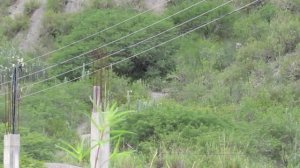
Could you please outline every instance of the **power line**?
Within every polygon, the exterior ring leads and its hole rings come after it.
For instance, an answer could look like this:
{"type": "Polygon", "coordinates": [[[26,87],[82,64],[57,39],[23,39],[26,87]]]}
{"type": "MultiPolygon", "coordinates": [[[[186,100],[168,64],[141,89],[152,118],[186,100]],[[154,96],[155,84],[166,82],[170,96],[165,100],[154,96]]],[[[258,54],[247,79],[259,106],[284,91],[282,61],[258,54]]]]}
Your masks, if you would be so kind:
{"type": "MultiPolygon", "coordinates": [[[[62,47],[55,50],[53,50],[44,54],[31,59],[25,61],[24,63],[27,63],[32,61],[46,56],[54,53],[58,51],[60,51],[66,48],[74,45],[81,42],[91,38],[104,32],[108,30],[118,26],[129,21],[142,15],[149,12],[157,7],[153,7],[155,8],[149,9],[147,10],[138,14],[123,21],[114,25],[97,32],[96,32],[81,39],[73,42],[62,47]]],[[[0,72],[3,72],[8,70],[0,70],[0,72]]]]}
{"type": "MultiPolygon", "coordinates": [[[[147,13],[158,7],[156,6],[154,6],[154,7],[140,13],[131,17],[120,22],[116,24],[106,28],[100,31],[94,33],[83,38],[68,44],[64,46],[57,49],[51,51],[44,54],[31,59],[25,61],[24,63],[30,62],[37,59],[41,58],[54,53],[58,51],[60,51],[66,48],[74,45],[91,38],[100,34],[108,30],[118,26],[131,20],[147,13]]],[[[0,72],[7,71],[5,70],[0,70],[0,72]]]]}
{"type": "MultiPolygon", "coordinates": [[[[112,67],[112,66],[123,62],[138,56],[144,53],[161,46],[166,44],[179,38],[191,33],[208,25],[215,22],[220,20],[232,14],[237,12],[254,4],[260,0],[256,0],[243,6],[239,8],[217,18],[213,20],[202,25],[192,29],[184,33],[166,41],[148,49],[140,53],[113,63],[112,63],[101,68],[92,72],[88,73],[88,75],[90,75],[103,69],[108,67],[112,67]]],[[[53,88],[69,83],[76,80],[80,79],[82,77],[78,77],[69,81],[52,86],[45,89],[43,89],[33,93],[31,93],[21,97],[22,98],[24,98],[32,96],[42,92],[44,92],[53,88]]]]}
{"type": "MultiPolygon", "coordinates": [[[[101,46],[83,53],[72,58],[66,60],[62,62],[51,65],[45,68],[23,76],[18,78],[18,79],[22,79],[29,76],[39,73],[44,71],[55,67],[63,64],[72,60],[76,59],[85,55],[93,52],[97,50],[107,46],[111,44],[115,43],[137,33],[147,29],[155,25],[172,17],[186,11],[187,10],[202,3],[206,1],[207,0],[202,0],[192,5],[177,12],[162,19],[138,30],[124,36],[118,39],[105,44],[101,46]]],[[[8,81],[1,84],[0,85],[6,84],[11,82],[8,81]]]]}
{"type": "MultiPolygon", "coordinates": [[[[203,13],[184,22],[166,30],[148,38],[141,41],[130,46],[117,51],[103,57],[95,60],[84,65],[90,65],[95,62],[112,56],[128,49],[134,47],[147,41],[154,38],[159,36],[169,31],[179,27],[192,21],[203,16],[220,8],[232,2],[234,0],[231,0],[218,6],[203,13]]],[[[77,67],[59,74],[51,77],[34,83],[29,86],[31,86],[48,81],[52,79],[54,79],[67,73],[72,72],[79,69],[83,67],[84,66],[79,66],[77,67]]]]}

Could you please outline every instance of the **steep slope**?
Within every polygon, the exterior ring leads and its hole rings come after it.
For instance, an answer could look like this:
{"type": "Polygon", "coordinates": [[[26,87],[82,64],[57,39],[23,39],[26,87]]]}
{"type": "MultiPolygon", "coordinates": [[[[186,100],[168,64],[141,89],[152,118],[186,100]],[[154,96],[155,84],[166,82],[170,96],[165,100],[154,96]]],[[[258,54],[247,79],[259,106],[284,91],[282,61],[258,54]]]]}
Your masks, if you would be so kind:
{"type": "Polygon", "coordinates": [[[73,13],[78,12],[82,9],[83,9],[84,6],[86,1],[84,0],[68,0],[68,1],[64,9],[64,12],[67,13],[73,13]]]}
{"type": "MultiPolygon", "coordinates": [[[[20,42],[19,46],[21,50],[29,52],[29,51],[33,51],[36,49],[40,39],[42,26],[42,22],[44,14],[45,13],[47,0],[40,0],[40,7],[36,10],[35,10],[30,19],[29,29],[28,30],[27,34],[21,33],[20,33],[16,35],[17,39],[21,39],[20,42]]],[[[88,1],[82,0],[68,0],[65,6],[63,11],[66,13],[74,13],[78,12],[83,9],[87,2],[88,1]]],[[[143,3],[146,9],[153,9],[154,12],[159,13],[163,12],[165,8],[168,1],[169,0],[144,0],[144,2],[143,3]]],[[[14,18],[19,15],[23,15],[25,6],[27,0],[18,0],[9,8],[10,16],[10,17],[14,18]]],[[[122,4],[125,2],[121,1],[120,1],[116,3],[122,4]]]]}
{"type": "Polygon", "coordinates": [[[23,0],[17,0],[14,5],[10,6],[8,11],[9,11],[11,17],[14,18],[15,18],[15,16],[22,14],[23,14],[25,3],[27,1],[23,0]]]}
{"type": "Polygon", "coordinates": [[[163,12],[163,11],[165,8],[168,1],[169,0],[145,0],[145,3],[144,1],[146,8],[150,9],[154,8],[154,12],[163,12]]]}
{"type": "Polygon", "coordinates": [[[25,51],[32,51],[38,43],[41,31],[40,33],[40,31],[42,27],[42,21],[46,6],[46,0],[41,0],[40,2],[41,4],[39,8],[34,12],[30,20],[30,26],[28,32],[26,36],[20,43],[20,48],[25,51]]]}

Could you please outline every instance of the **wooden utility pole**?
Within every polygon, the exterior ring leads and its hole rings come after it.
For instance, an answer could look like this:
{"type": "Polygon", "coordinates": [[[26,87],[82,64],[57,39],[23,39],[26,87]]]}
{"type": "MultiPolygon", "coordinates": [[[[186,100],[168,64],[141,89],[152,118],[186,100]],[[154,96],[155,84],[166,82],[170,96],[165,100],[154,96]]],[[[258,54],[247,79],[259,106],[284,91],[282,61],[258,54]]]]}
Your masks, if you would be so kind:
{"type": "Polygon", "coordinates": [[[18,114],[19,94],[18,83],[19,73],[19,69],[22,68],[18,65],[14,67],[13,66],[13,70],[11,87],[9,87],[11,92],[8,96],[10,101],[9,103],[6,102],[9,107],[5,109],[10,109],[12,110],[7,111],[8,115],[7,128],[8,126],[6,135],[4,135],[4,155],[3,160],[4,168],[19,168],[20,163],[20,136],[18,133],[18,119],[19,121],[18,114]]]}

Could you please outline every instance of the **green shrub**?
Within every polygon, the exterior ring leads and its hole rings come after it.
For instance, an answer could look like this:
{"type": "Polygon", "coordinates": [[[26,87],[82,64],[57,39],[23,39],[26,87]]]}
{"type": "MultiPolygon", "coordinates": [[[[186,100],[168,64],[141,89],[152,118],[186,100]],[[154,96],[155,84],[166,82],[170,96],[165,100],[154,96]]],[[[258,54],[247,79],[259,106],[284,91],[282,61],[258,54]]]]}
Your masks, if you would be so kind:
{"type": "Polygon", "coordinates": [[[18,17],[17,15],[15,19],[11,19],[10,17],[6,17],[4,20],[4,23],[6,24],[1,25],[4,29],[4,33],[7,37],[12,38],[17,35],[18,32],[23,31],[27,29],[28,29],[29,23],[29,19],[28,17],[23,15],[19,15],[18,17]]]}
{"type": "Polygon", "coordinates": [[[279,10],[275,5],[271,4],[267,3],[269,4],[267,4],[263,6],[259,9],[258,9],[257,13],[256,10],[254,13],[256,13],[260,16],[260,19],[262,19],[270,23],[272,19],[276,16],[276,12],[279,10]]]}
{"type": "Polygon", "coordinates": [[[292,54],[288,56],[282,59],[281,58],[280,67],[280,72],[281,76],[285,79],[292,80],[300,80],[300,55],[298,54],[292,54]]]}
{"type": "Polygon", "coordinates": [[[140,112],[131,114],[127,117],[126,122],[120,124],[119,128],[125,129],[136,134],[128,135],[125,141],[133,147],[137,147],[142,150],[149,150],[144,148],[147,143],[164,142],[166,146],[170,147],[173,145],[178,145],[180,146],[186,143],[188,144],[197,140],[198,137],[211,131],[214,131],[226,129],[230,129],[233,127],[231,123],[225,119],[221,119],[213,114],[209,114],[204,110],[195,110],[172,103],[165,103],[156,107],[152,107],[140,112]],[[172,140],[172,135],[177,136],[176,140],[172,140]]]}
{"type": "MultiPolygon", "coordinates": [[[[0,61],[3,67],[0,68],[0,69],[4,70],[6,68],[11,68],[12,64],[11,66],[12,63],[16,63],[17,59],[22,58],[26,57],[25,56],[21,51],[21,50],[16,47],[15,46],[13,43],[9,42],[6,41],[6,43],[2,45],[0,45],[0,61]]],[[[5,74],[3,71],[3,75],[9,75],[7,73],[5,74]]]]}
{"type": "Polygon", "coordinates": [[[46,6],[47,6],[47,10],[50,11],[52,11],[56,13],[62,12],[65,6],[68,1],[66,0],[48,0],[46,6]]]}
{"type": "Polygon", "coordinates": [[[288,10],[296,13],[300,11],[299,4],[300,6],[300,1],[298,0],[270,0],[271,2],[272,3],[276,5],[283,10],[288,10]]]}
{"type": "Polygon", "coordinates": [[[233,31],[234,36],[238,39],[240,43],[242,43],[246,41],[250,38],[254,38],[258,40],[264,38],[268,33],[269,27],[270,29],[268,22],[267,22],[260,17],[262,16],[254,12],[248,15],[243,15],[237,19],[238,20],[234,22],[233,31]]]}
{"type": "Polygon", "coordinates": [[[295,51],[299,53],[300,53],[300,41],[296,46],[296,47],[295,51]]]}
{"type": "Polygon", "coordinates": [[[27,155],[36,160],[45,161],[51,161],[53,158],[55,149],[54,145],[54,141],[51,140],[51,139],[44,135],[34,132],[25,132],[24,130],[22,131],[21,132],[21,144],[22,152],[23,150],[26,154],[27,155]]]}
{"type": "MultiPolygon", "coordinates": [[[[258,39],[251,38],[256,36],[251,32],[247,33],[247,29],[242,28],[242,25],[246,25],[248,24],[239,23],[235,26],[240,27],[243,32],[241,34],[250,34],[248,41],[238,50],[237,56],[237,60],[246,62],[254,60],[262,60],[266,62],[271,62],[288,53],[294,52],[296,49],[296,45],[300,42],[300,37],[298,28],[300,24],[300,22],[296,20],[293,16],[288,13],[285,13],[275,18],[273,18],[268,29],[269,32],[265,37],[261,34],[256,37],[263,37],[263,38],[256,38],[258,39]],[[279,20],[289,20],[289,23],[284,23],[279,20]],[[286,31],[288,33],[282,33],[286,31]]],[[[247,39],[247,36],[241,36],[241,38],[247,39]]],[[[254,24],[254,21],[252,25],[259,25],[259,22],[254,24]]],[[[257,32],[261,33],[264,31],[260,30],[257,32]]],[[[255,27],[253,30],[257,30],[255,27]]],[[[238,32],[237,28],[235,32],[238,32]]]]}
{"type": "MultiPolygon", "coordinates": [[[[196,31],[197,32],[205,37],[214,36],[224,37],[228,37],[230,33],[233,19],[233,17],[226,17],[221,20],[196,31]]],[[[185,12],[179,15],[172,17],[174,24],[179,24],[190,19],[208,11],[224,3],[224,1],[220,0],[214,0],[210,1],[207,1],[201,4],[196,6],[185,12]]],[[[203,25],[212,20],[223,15],[228,13],[231,9],[231,5],[226,5],[203,16],[199,18],[180,27],[180,32],[185,32],[198,26],[203,25]]],[[[175,6],[171,8],[170,9],[169,14],[174,13],[185,8],[199,1],[192,0],[190,1],[182,1],[175,6]]]]}
{"type": "Polygon", "coordinates": [[[43,162],[33,159],[25,154],[21,154],[20,167],[23,168],[45,168],[45,166],[43,162]]]}
{"type": "MultiPolygon", "coordinates": [[[[109,62],[115,62],[139,53],[164,41],[176,32],[172,31],[159,37],[150,40],[136,47],[125,49],[130,45],[132,45],[141,41],[173,26],[172,22],[164,21],[154,26],[108,46],[104,47],[84,56],[61,65],[53,73],[58,73],[66,71],[81,65],[108,55],[125,48],[123,51],[116,54],[103,62],[102,64],[106,64],[109,62]]],[[[172,56],[176,50],[175,45],[169,44],[144,53],[134,58],[114,66],[113,69],[116,74],[120,76],[130,77],[132,80],[143,79],[158,77],[164,77],[171,71],[175,69],[174,63],[172,56]]],[[[82,38],[111,26],[126,18],[128,18],[136,14],[136,12],[131,10],[129,11],[118,9],[104,9],[102,10],[88,10],[81,14],[83,15],[74,16],[74,29],[66,36],[61,37],[57,41],[59,46],[63,46],[69,43],[82,38]],[[98,19],[100,18],[107,18],[105,19],[98,19]],[[88,18],[83,20],[82,18],[88,18]]],[[[106,31],[100,35],[91,38],[83,43],[68,48],[59,53],[54,54],[51,58],[51,61],[56,63],[76,56],[87,51],[111,42],[131,33],[147,26],[155,22],[161,18],[160,16],[152,15],[147,15],[125,23],[122,25],[106,31]]],[[[81,76],[81,69],[76,70],[65,75],[70,79],[81,76]]],[[[91,71],[93,71],[92,65],[90,64],[85,67],[91,71]]],[[[63,81],[63,76],[58,78],[63,81]]]]}
{"type": "MultiPolygon", "coordinates": [[[[90,102],[89,100],[90,92],[91,88],[88,82],[81,81],[83,82],[78,82],[73,85],[64,85],[64,87],[53,90],[50,92],[46,92],[24,99],[24,103],[21,104],[22,112],[20,115],[22,121],[22,126],[26,127],[35,132],[42,133],[54,138],[66,140],[73,139],[76,137],[76,133],[75,129],[78,127],[79,123],[85,122],[87,119],[85,113],[90,110],[89,106],[90,102]],[[74,90],[78,90],[75,93],[74,90]],[[37,103],[32,103],[33,102],[39,102],[37,103]],[[31,122],[34,120],[36,122],[31,122]]],[[[31,93],[38,90],[47,88],[49,85],[37,85],[33,88],[36,90],[27,90],[27,93],[31,93]]]]}
{"type": "Polygon", "coordinates": [[[131,97],[133,101],[141,99],[145,99],[144,100],[149,98],[149,90],[146,84],[140,80],[137,81],[130,84],[130,90],[132,91],[131,96],[131,97]]]}
{"type": "Polygon", "coordinates": [[[257,61],[263,61],[267,62],[274,61],[277,56],[278,58],[278,54],[273,50],[273,46],[265,41],[258,41],[254,40],[245,44],[243,47],[238,50],[237,56],[237,60],[242,62],[257,61]]]}
{"type": "Polygon", "coordinates": [[[294,52],[298,43],[300,42],[300,23],[299,19],[290,13],[289,12],[285,12],[280,15],[279,15],[274,19],[272,21],[270,25],[270,33],[271,31],[270,38],[277,43],[273,45],[278,46],[278,55],[283,56],[288,53],[294,52]],[[281,21],[283,20],[288,20],[288,22],[286,23],[281,21]]]}
{"type": "Polygon", "coordinates": [[[45,166],[43,162],[33,159],[25,154],[21,154],[21,158],[20,165],[21,168],[44,168],[45,166]]]}
{"type": "MultiPolygon", "coordinates": [[[[176,63],[178,67],[178,73],[182,74],[187,81],[194,79],[197,74],[210,71],[221,71],[231,64],[233,60],[233,54],[228,52],[228,50],[233,50],[233,48],[229,46],[227,48],[226,44],[220,43],[216,41],[208,39],[195,39],[192,38],[188,39],[182,40],[181,46],[179,50],[176,55],[176,63]]],[[[194,38],[198,37],[194,33],[194,38]]]]}
{"type": "Polygon", "coordinates": [[[47,38],[51,39],[56,38],[59,36],[61,36],[68,33],[72,28],[73,26],[70,19],[65,15],[58,13],[56,13],[50,10],[51,11],[46,12],[44,17],[43,20],[43,28],[42,32],[47,38]]]}
{"type": "Polygon", "coordinates": [[[24,9],[25,15],[30,16],[34,13],[34,11],[40,7],[40,2],[37,0],[29,0],[31,1],[27,1],[24,6],[24,9]]]}
{"type": "Polygon", "coordinates": [[[93,0],[89,2],[90,9],[91,8],[101,9],[104,8],[111,8],[115,6],[116,5],[115,2],[114,2],[111,0],[93,0]]]}

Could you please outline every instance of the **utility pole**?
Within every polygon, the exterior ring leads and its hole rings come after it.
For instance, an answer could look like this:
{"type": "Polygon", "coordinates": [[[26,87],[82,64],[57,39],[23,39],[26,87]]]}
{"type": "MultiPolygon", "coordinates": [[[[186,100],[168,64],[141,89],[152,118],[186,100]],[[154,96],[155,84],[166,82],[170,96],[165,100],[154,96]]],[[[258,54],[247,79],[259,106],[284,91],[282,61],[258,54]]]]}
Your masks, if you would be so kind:
{"type": "Polygon", "coordinates": [[[7,132],[4,136],[4,156],[3,158],[4,168],[19,168],[20,163],[20,136],[18,133],[18,124],[19,116],[18,118],[19,91],[18,86],[19,70],[22,66],[16,65],[13,69],[12,79],[10,88],[12,89],[8,90],[8,91],[12,92],[7,96],[9,100],[6,105],[9,106],[7,111],[8,116],[7,127],[7,132]]]}
{"type": "Polygon", "coordinates": [[[100,124],[99,115],[100,115],[98,109],[97,109],[100,105],[101,100],[100,97],[100,86],[94,86],[93,89],[93,97],[92,102],[93,100],[93,106],[91,118],[91,147],[90,158],[90,162],[91,168],[100,168],[99,163],[100,153],[98,144],[100,140],[100,130],[96,127],[100,124]]]}
{"type": "Polygon", "coordinates": [[[93,64],[93,68],[94,70],[98,69],[93,78],[93,101],[93,108],[91,118],[91,143],[90,162],[91,168],[109,168],[110,146],[110,129],[107,122],[107,114],[105,110],[106,108],[106,92],[105,94],[106,88],[106,79],[105,74],[104,76],[105,71],[100,69],[104,64],[101,60],[93,64]]]}

